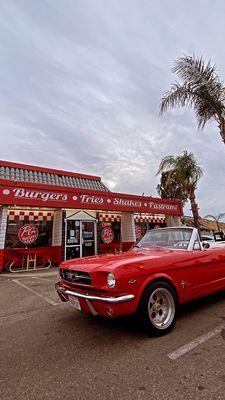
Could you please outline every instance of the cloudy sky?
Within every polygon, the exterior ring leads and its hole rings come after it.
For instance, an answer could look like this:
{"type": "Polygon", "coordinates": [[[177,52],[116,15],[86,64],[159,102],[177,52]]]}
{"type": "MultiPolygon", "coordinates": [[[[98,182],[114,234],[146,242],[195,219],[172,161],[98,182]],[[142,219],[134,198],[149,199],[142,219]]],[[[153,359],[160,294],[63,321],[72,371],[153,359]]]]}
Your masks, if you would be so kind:
{"type": "MultiPolygon", "coordinates": [[[[216,124],[211,122],[203,132],[198,132],[192,111],[185,109],[168,112],[159,118],[159,103],[162,95],[174,80],[171,70],[173,60],[185,53],[189,55],[202,55],[217,65],[218,73],[225,81],[225,60],[224,53],[225,31],[224,17],[225,13],[225,2],[221,0],[192,0],[186,1],[170,0],[0,0],[0,159],[100,175],[111,190],[137,194],[156,195],[156,185],[159,179],[155,174],[161,158],[169,154],[177,155],[184,150],[192,151],[205,171],[197,193],[201,216],[211,212],[225,212],[225,146],[221,141],[216,124]]],[[[184,211],[189,212],[189,207],[184,211]]]]}

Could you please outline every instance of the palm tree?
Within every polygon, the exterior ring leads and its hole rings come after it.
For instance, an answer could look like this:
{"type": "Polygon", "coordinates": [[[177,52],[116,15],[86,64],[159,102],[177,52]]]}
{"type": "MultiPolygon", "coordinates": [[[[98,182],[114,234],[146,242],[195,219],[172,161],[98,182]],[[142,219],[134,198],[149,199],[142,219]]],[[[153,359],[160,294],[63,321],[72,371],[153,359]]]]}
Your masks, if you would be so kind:
{"type": "Polygon", "coordinates": [[[183,192],[187,194],[188,199],[190,200],[193,217],[195,226],[198,229],[200,237],[201,236],[199,220],[198,206],[196,202],[195,191],[197,188],[197,184],[199,180],[203,174],[202,168],[200,167],[195,159],[193,154],[185,151],[179,156],[175,157],[171,155],[163,158],[159,166],[157,173],[157,175],[161,173],[166,171],[170,171],[168,178],[168,185],[170,182],[170,176],[175,177],[176,181],[180,184],[183,192]]]}
{"type": "Polygon", "coordinates": [[[217,214],[209,214],[205,216],[205,218],[209,218],[215,220],[215,223],[216,221],[218,231],[220,231],[220,227],[219,222],[222,218],[225,218],[225,213],[219,213],[217,214]]]}
{"type": "Polygon", "coordinates": [[[172,85],[171,89],[165,93],[161,101],[160,108],[160,112],[163,113],[169,108],[186,106],[195,108],[194,109],[199,129],[204,127],[209,120],[214,120],[217,122],[222,140],[225,144],[225,92],[224,85],[217,75],[215,66],[210,63],[204,63],[203,59],[184,55],[183,57],[177,59],[172,70],[181,79],[182,83],[176,82],[172,85]]]}
{"type": "Polygon", "coordinates": [[[161,198],[173,199],[177,199],[182,201],[183,207],[186,202],[187,202],[188,198],[186,193],[181,186],[179,180],[177,183],[176,178],[174,171],[167,170],[166,172],[162,172],[161,175],[160,183],[158,184],[156,189],[161,198]]]}

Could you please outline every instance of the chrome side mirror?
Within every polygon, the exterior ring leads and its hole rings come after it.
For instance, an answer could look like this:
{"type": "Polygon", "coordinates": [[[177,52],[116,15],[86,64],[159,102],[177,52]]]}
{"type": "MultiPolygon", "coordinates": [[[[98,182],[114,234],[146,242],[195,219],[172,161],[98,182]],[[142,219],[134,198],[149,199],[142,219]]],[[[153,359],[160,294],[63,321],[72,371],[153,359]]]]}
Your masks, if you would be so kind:
{"type": "Polygon", "coordinates": [[[210,244],[207,242],[203,241],[202,244],[203,248],[205,249],[209,249],[210,248],[210,244]]]}

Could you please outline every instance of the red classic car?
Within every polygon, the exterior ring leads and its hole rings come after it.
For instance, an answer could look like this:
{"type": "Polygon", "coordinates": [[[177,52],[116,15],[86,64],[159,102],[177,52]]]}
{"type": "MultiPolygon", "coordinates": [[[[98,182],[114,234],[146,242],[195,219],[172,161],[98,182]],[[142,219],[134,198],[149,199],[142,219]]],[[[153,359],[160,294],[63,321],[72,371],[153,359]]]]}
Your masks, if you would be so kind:
{"type": "Polygon", "coordinates": [[[162,335],[168,333],[173,327],[175,323],[179,304],[225,289],[225,247],[211,248],[204,248],[204,244],[200,242],[197,230],[193,228],[181,227],[174,227],[148,231],[136,244],[130,251],[121,254],[97,256],[80,259],[75,259],[63,262],[59,268],[61,280],[56,285],[56,289],[62,301],[69,301],[76,309],[91,313],[113,318],[124,315],[138,312],[151,335],[162,335]]]}

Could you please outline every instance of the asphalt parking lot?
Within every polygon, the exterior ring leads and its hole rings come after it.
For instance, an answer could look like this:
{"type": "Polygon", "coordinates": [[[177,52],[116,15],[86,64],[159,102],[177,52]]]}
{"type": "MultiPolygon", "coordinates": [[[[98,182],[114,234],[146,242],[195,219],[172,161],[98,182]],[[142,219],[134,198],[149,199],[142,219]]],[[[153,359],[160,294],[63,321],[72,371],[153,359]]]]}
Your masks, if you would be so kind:
{"type": "Polygon", "coordinates": [[[1,369],[0,374],[0,400],[21,399],[25,400],[54,399],[99,399],[103,400],[112,399],[225,399],[225,293],[221,293],[203,300],[182,307],[175,329],[169,335],[159,338],[149,338],[133,318],[124,318],[112,321],[83,314],[75,310],[67,303],[61,303],[54,290],[54,284],[57,279],[57,271],[52,271],[47,273],[28,275],[24,274],[0,275],[0,319],[1,323],[0,338],[1,369]]]}

